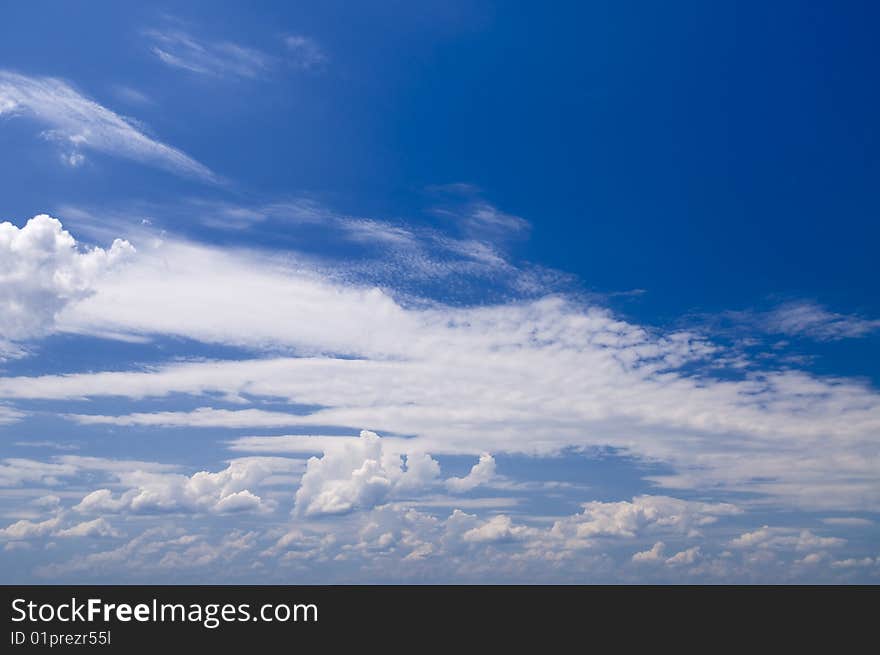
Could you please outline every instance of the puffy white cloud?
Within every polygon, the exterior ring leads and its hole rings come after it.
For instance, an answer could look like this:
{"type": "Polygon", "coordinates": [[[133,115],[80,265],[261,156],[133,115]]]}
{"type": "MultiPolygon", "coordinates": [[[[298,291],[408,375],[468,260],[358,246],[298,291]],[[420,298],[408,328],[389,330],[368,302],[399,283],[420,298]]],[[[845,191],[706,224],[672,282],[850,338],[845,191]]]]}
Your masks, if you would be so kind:
{"type": "Polygon", "coordinates": [[[146,569],[145,565],[149,558],[157,553],[165,554],[175,549],[184,548],[193,543],[194,539],[190,535],[172,536],[167,528],[154,527],[145,530],[130,540],[119,546],[110,550],[81,555],[62,563],[52,563],[39,568],[34,572],[39,576],[53,579],[61,575],[93,573],[112,570],[118,573],[128,571],[141,573],[146,569]]]}
{"type": "Polygon", "coordinates": [[[650,549],[633,554],[632,561],[636,563],[647,563],[663,561],[665,546],[664,542],[658,540],[650,549]]]}
{"type": "Polygon", "coordinates": [[[68,528],[59,530],[53,533],[53,536],[62,537],[91,537],[95,536],[102,537],[120,537],[122,534],[112,527],[102,516],[93,520],[79,523],[68,528]]]}
{"type": "Polygon", "coordinates": [[[116,239],[109,249],[98,248],[82,249],[58,220],[46,215],[40,215],[31,219],[21,228],[7,222],[0,223],[0,340],[14,341],[43,335],[53,329],[56,315],[69,303],[85,298],[94,291],[94,286],[102,276],[133,254],[134,249],[127,241],[116,239]]]}
{"type": "Polygon", "coordinates": [[[526,526],[514,526],[511,517],[506,515],[496,515],[478,526],[467,530],[462,536],[463,540],[467,542],[480,543],[491,543],[509,541],[528,535],[531,531],[526,526]]]}
{"type": "Polygon", "coordinates": [[[666,559],[665,564],[672,566],[681,566],[690,565],[696,562],[701,554],[700,546],[695,546],[682,551],[681,551],[666,559]]]}
{"type": "Polygon", "coordinates": [[[382,503],[392,496],[417,491],[431,484],[440,474],[439,464],[424,452],[403,456],[385,447],[382,439],[375,433],[365,430],[360,433],[359,439],[347,441],[338,449],[328,449],[321,458],[314,457],[310,458],[295,497],[296,513],[307,516],[345,513],[357,508],[369,508],[382,503]]]}
{"type": "Polygon", "coordinates": [[[455,477],[446,479],[445,483],[450,491],[458,493],[465,492],[473,489],[480,485],[488,483],[495,475],[495,459],[490,455],[485,453],[480,456],[478,463],[474,465],[470,471],[465,477],[459,478],[455,477]]]}
{"type": "Polygon", "coordinates": [[[216,543],[212,543],[202,540],[187,542],[187,547],[182,550],[173,550],[165,554],[158,563],[158,569],[188,570],[230,560],[244,553],[248,553],[256,547],[257,541],[257,533],[252,531],[246,532],[239,530],[233,530],[216,543]]]}
{"type": "MultiPolygon", "coordinates": [[[[589,542],[560,539],[545,517],[470,514],[459,510],[440,516],[418,511],[403,501],[316,520],[300,516],[286,522],[265,525],[263,529],[226,531],[216,520],[193,515],[185,532],[170,527],[150,528],[122,545],[40,568],[43,575],[136,580],[205,580],[227,582],[238,580],[331,582],[476,581],[637,581],[678,582],[683,573],[708,581],[744,581],[847,580],[874,575],[873,557],[852,553],[850,560],[831,560],[818,541],[806,539],[800,555],[794,549],[726,549],[730,527],[705,526],[703,536],[685,535],[679,528],[655,529],[677,545],[668,556],[663,542],[632,556],[633,547],[642,538],[622,535],[589,542]]],[[[60,531],[60,524],[35,529],[29,524],[19,533],[41,532],[44,538],[60,531]]],[[[145,519],[140,517],[127,526],[143,525],[145,519]]]]}
{"type": "Polygon", "coordinates": [[[828,558],[827,553],[818,552],[816,553],[810,553],[798,560],[794,563],[800,565],[812,566],[816,565],[828,558]]]}
{"type": "Polygon", "coordinates": [[[180,30],[148,30],[145,35],[153,42],[151,52],[166,65],[199,74],[217,77],[233,76],[247,78],[257,78],[267,73],[273,63],[273,58],[258,50],[227,41],[219,42],[210,42],[193,36],[180,30]]]}
{"type": "Polygon", "coordinates": [[[57,515],[41,521],[33,521],[25,519],[20,520],[0,530],[0,538],[15,540],[24,540],[48,536],[59,537],[118,537],[122,535],[116,530],[102,517],[89,521],[74,524],[65,528],[61,527],[63,519],[62,515],[57,515]]]}
{"type": "Polygon", "coordinates": [[[327,55],[320,46],[313,38],[303,35],[289,35],[285,37],[284,42],[288,50],[289,54],[288,60],[292,66],[302,70],[312,70],[319,69],[325,65],[328,59],[327,55]]]}
{"type": "Polygon", "coordinates": [[[138,470],[119,471],[115,473],[118,483],[128,489],[116,495],[108,488],[98,489],[86,495],[73,509],[83,513],[112,513],[199,512],[222,513],[271,509],[272,504],[253,493],[249,488],[260,484],[275,473],[299,470],[299,461],[282,458],[269,458],[253,457],[230,461],[228,468],[215,473],[202,471],[189,476],[172,473],[161,473],[138,470]]]}
{"type": "Polygon", "coordinates": [[[49,508],[53,508],[59,506],[61,502],[61,498],[54,494],[46,494],[48,495],[42,496],[34,501],[34,505],[35,504],[41,507],[49,508]]]}
{"type": "Polygon", "coordinates": [[[665,496],[642,495],[634,498],[630,501],[610,502],[593,501],[583,505],[584,509],[581,513],[556,522],[552,529],[554,535],[576,542],[601,537],[634,537],[645,532],[664,531],[692,536],[698,535],[700,528],[714,523],[721,517],[739,514],[743,511],[732,504],[688,501],[665,496]]]}
{"type": "Polygon", "coordinates": [[[81,163],[81,149],[90,149],[135,160],[208,181],[216,181],[214,174],[206,167],[179,150],[150,138],[132,122],[79,93],[63,81],[51,78],[31,77],[0,70],[0,114],[25,115],[49,127],[50,131],[43,134],[63,144],[68,159],[81,163]]]}
{"type": "Polygon", "coordinates": [[[13,523],[5,528],[0,529],[0,538],[15,540],[28,539],[49,535],[57,528],[60,522],[60,517],[54,517],[43,521],[35,522],[29,520],[23,519],[13,523]]]}

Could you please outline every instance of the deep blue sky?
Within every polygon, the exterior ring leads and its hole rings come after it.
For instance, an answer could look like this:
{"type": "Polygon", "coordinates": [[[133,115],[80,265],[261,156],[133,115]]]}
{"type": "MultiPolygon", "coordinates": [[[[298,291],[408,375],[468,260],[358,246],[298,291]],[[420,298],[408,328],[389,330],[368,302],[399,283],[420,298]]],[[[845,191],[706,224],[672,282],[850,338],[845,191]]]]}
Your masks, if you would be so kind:
{"type": "MultiPolygon", "coordinates": [[[[144,54],[139,34],[145,24],[161,24],[162,8],[120,3],[17,5],[6,8],[0,56],[8,69],[72,79],[81,90],[146,122],[156,133],[234,181],[241,193],[275,195],[308,192],[357,215],[410,216],[425,206],[424,186],[464,180],[483,188],[494,203],[537,225],[520,255],[575,274],[598,291],[645,289],[650,292],[629,310],[645,317],[744,306],[770,294],[806,296],[842,309],[880,314],[876,273],[878,152],[877,9],[870,3],[557,3],[551,12],[538,3],[382,3],[382,7],[331,3],[226,4],[220,13],[208,2],[167,9],[178,18],[195,22],[203,34],[259,48],[286,25],[314,35],[333,56],[327,72],[275,83],[171,77],[144,54]],[[128,108],[113,97],[112,86],[133,82],[155,102],[128,108]],[[29,28],[34,16],[40,15],[39,31],[29,28]]],[[[124,164],[107,163],[98,174],[71,177],[42,170],[33,162],[3,159],[6,216],[19,216],[56,199],[161,195],[177,191],[124,164]]]]}

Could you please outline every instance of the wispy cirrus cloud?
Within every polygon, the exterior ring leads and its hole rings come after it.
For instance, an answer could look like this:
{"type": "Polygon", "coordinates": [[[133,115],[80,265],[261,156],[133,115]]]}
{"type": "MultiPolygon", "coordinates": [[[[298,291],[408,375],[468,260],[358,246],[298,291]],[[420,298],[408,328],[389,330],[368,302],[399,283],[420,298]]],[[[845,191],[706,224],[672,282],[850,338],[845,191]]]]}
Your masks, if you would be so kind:
{"type": "Polygon", "coordinates": [[[751,330],[768,334],[824,342],[866,337],[880,330],[880,319],[872,319],[856,314],[848,314],[836,312],[812,300],[788,300],[769,309],[754,309],[724,312],[720,315],[707,317],[710,325],[721,330],[751,330]]]}
{"type": "Polygon", "coordinates": [[[833,341],[842,339],[863,337],[880,329],[880,319],[869,319],[856,315],[835,313],[816,303],[808,301],[792,301],[784,304],[771,311],[759,316],[760,323],[766,331],[793,336],[803,336],[821,341],[833,341]]]}
{"type": "Polygon", "coordinates": [[[435,185],[428,187],[427,191],[438,199],[431,212],[435,215],[452,222],[467,236],[486,241],[497,241],[504,240],[527,233],[530,228],[530,223],[521,217],[502,211],[484,199],[479,188],[468,183],[453,183],[442,185],[435,185]]]}
{"type": "Polygon", "coordinates": [[[288,51],[288,55],[287,59],[290,65],[301,70],[310,71],[321,69],[325,66],[328,60],[328,56],[315,39],[301,34],[289,35],[284,39],[284,43],[288,51]]]}
{"type": "Polygon", "coordinates": [[[209,182],[217,182],[218,178],[211,170],[180,150],[147,136],[135,122],[118,114],[80,93],[63,80],[47,77],[32,77],[0,69],[0,115],[28,117],[48,128],[41,135],[62,145],[62,155],[70,166],[78,166],[84,162],[83,150],[92,150],[129,159],[209,182]]]}
{"type": "Polygon", "coordinates": [[[227,41],[206,41],[179,29],[170,30],[148,30],[144,33],[151,43],[151,51],[160,61],[169,66],[198,74],[219,77],[260,78],[273,66],[275,58],[258,50],[227,41]]]}
{"type": "Polygon", "coordinates": [[[272,52],[247,46],[228,40],[214,40],[197,35],[179,27],[145,30],[144,35],[149,40],[151,53],[167,66],[199,75],[220,78],[258,79],[265,77],[284,66],[302,72],[316,72],[324,69],[329,60],[328,55],[314,38],[301,34],[292,34],[284,37],[275,48],[269,48],[272,52]]]}

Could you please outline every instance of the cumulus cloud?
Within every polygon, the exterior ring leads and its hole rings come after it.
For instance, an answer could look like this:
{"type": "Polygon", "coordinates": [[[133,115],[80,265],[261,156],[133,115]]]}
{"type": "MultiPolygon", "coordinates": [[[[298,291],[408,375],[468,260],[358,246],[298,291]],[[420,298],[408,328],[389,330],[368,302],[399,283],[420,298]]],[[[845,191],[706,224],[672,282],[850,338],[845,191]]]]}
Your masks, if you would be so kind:
{"type": "Polygon", "coordinates": [[[215,183],[217,179],[209,169],[181,151],[151,138],[143,133],[135,123],[86,97],[61,80],[42,77],[32,77],[0,70],[0,114],[27,116],[49,128],[43,135],[62,144],[70,165],[82,164],[82,150],[89,149],[133,160],[215,183]]]}
{"type": "Polygon", "coordinates": [[[31,219],[21,228],[7,222],[0,223],[0,340],[15,341],[44,335],[54,328],[56,315],[66,306],[91,294],[100,278],[133,255],[135,249],[126,241],[118,239],[107,249],[96,247],[83,249],[59,221],[47,215],[40,215],[31,219]]]}
{"type": "Polygon", "coordinates": [[[61,527],[63,519],[61,515],[40,521],[34,521],[23,519],[13,523],[5,528],[0,529],[0,538],[12,540],[25,540],[49,536],[65,538],[82,537],[120,537],[121,533],[116,530],[102,517],[89,521],[74,524],[65,528],[61,527]]]}
{"type": "Polygon", "coordinates": [[[0,538],[15,540],[28,539],[45,536],[51,534],[58,526],[60,522],[60,518],[55,517],[37,522],[24,519],[13,523],[5,528],[0,529],[0,538]]]}
{"type": "Polygon", "coordinates": [[[492,480],[495,475],[495,460],[490,454],[482,454],[479,459],[478,463],[474,465],[470,471],[466,476],[459,478],[457,477],[449,478],[444,482],[450,491],[458,493],[465,492],[473,489],[480,485],[485,484],[492,480]]]}
{"type": "Polygon", "coordinates": [[[646,532],[666,531],[691,536],[700,535],[700,528],[715,523],[720,517],[739,514],[743,511],[732,504],[688,501],[666,496],[654,496],[644,495],[635,497],[631,501],[609,502],[594,501],[584,504],[582,513],[555,522],[552,531],[554,535],[575,541],[582,541],[602,537],[633,537],[646,532]]]}
{"type": "Polygon", "coordinates": [[[665,546],[664,542],[658,540],[650,549],[633,554],[632,561],[636,563],[647,563],[663,561],[665,546]]]}
{"type": "Polygon", "coordinates": [[[204,512],[221,514],[235,512],[269,510],[273,505],[252,492],[249,488],[259,484],[274,474],[299,470],[299,463],[296,459],[252,457],[232,460],[227,468],[215,473],[202,471],[189,476],[179,474],[151,472],[140,470],[118,471],[115,476],[120,486],[127,488],[123,493],[115,494],[108,488],[98,489],[87,494],[73,509],[82,513],[111,513],[204,512]]]}
{"type": "Polygon", "coordinates": [[[470,529],[463,533],[462,537],[464,541],[476,543],[492,543],[508,541],[525,536],[531,532],[526,526],[514,526],[511,517],[506,515],[497,515],[475,527],[470,529]]]}
{"type": "Polygon", "coordinates": [[[112,527],[102,516],[93,520],[79,523],[68,528],[56,531],[53,536],[62,537],[120,537],[121,533],[112,527]]]}
{"type": "MultiPolygon", "coordinates": [[[[661,532],[665,538],[647,550],[632,555],[634,544],[643,543],[641,535],[627,536],[626,532],[603,536],[603,541],[563,539],[544,517],[471,514],[457,509],[448,514],[436,515],[417,510],[403,502],[394,502],[313,521],[300,516],[291,523],[266,524],[260,529],[231,531],[218,521],[193,515],[185,530],[167,525],[149,528],[118,546],[40,568],[41,575],[136,580],[179,580],[180,575],[217,582],[241,579],[275,581],[287,579],[317,583],[336,581],[523,581],[680,581],[683,572],[716,581],[756,580],[771,581],[851,579],[853,575],[872,575],[875,570],[873,554],[848,553],[848,559],[831,559],[818,542],[803,543],[807,549],[799,552],[792,549],[728,550],[729,525],[698,536],[683,533],[680,527],[658,525],[643,532],[661,532]],[[666,543],[675,543],[668,556],[666,543]]],[[[58,523],[35,528],[40,522],[28,522],[11,530],[17,536],[40,533],[45,539],[66,529],[58,523]]],[[[100,531],[81,527],[80,531],[100,537],[100,531]]],[[[33,537],[9,538],[10,543],[22,543],[33,537]]],[[[558,521],[580,520],[575,515],[558,521]]]]}
{"type": "Polygon", "coordinates": [[[403,456],[386,448],[378,434],[363,430],[358,440],[345,442],[341,448],[328,450],[321,458],[313,457],[309,459],[299,488],[296,493],[296,513],[307,516],[345,513],[357,508],[369,508],[382,503],[392,496],[420,490],[433,482],[440,474],[439,464],[428,455],[423,453],[410,454],[403,456]]]}
{"type": "Polygon", "coordinates": [[[45,577],[52,578],[62,575],[86,571],[109,570],[116,568],[128,568],[133,571],[142,561],[139,556],[145,548],[157,548],[170,549],[174,540],[159,538],[165,531],[161,528],[152,528],[144,531],[124,544],[111,550],[92,553],[80,556],[63,563],[50,564],[39,568],[36,573],[45,577]]]}
{"type": "Polygon", "coordinates": [[[681,551],[666,559],[665,564],[672,566],[684,566],[694,564],[700,556],[701,551],[699,546],[695,546],[682,551],[681,551]]]}

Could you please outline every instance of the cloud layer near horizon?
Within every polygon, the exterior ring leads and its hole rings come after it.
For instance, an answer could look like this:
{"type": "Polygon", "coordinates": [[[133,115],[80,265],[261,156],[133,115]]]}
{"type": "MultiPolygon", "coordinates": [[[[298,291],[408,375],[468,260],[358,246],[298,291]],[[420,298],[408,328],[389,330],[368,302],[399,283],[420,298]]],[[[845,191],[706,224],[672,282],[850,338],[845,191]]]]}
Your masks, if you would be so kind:
{"type": "MultiPolygon", "coordinates": [[[[126,370],[0,377],[0,420],[12,425],[29,420],[28,402],[64,405],[54,418],[82,428],[232,430],[224,448],[242,455],[219,469],[187,472],[177,465],[61,455],[47,460],[7,459],[0,467],[0,489],[33,495],[63,488],[66,496],[34,505],[0,532],[10,550],[72,537],[108,540],[116,545],[82,560],[44,566],[42,574],[82,576],[133,557],[148,571],[178,571],[191,561],[228,568],[248,553],[259,553],[261,566],[298,566],[305,562],[353,562],[363,571],[380,562],[439,580],[487,575],[475,562],[513,557],[509,576],[545,579],[548,569],[663,578],[676,572],[733,580],[783,562],[788,576],[813,565],[841,573],[873,568],[875,556],[858,551],[839,557],[848,541],[813,529],[751,526],[732,539],[724,525],[769,507],[777,511],[876,512],[880,504],[877,434],[880,418],[879,394],[863,382],[748,364],[737,377],[715,375],[726,347],[697,332],[661,330],[624,321],[605,308],[558,294],[489,305],[452,306],[326,275],[308,259],[205,245],[142,231],[105,249],[78,244],[56,219],[40,215],[21,228],[6,223],[0,232],[5,257],[4,300],[34,320],[0,325],[10,346],[34,347],[40,337],[54,333],[143,341],[173,337],[240,349],[245,354],[233,359],[168,361],[126,370]],[[511,480],[497,466],[498,455],[548,457],[608,450],[653,468],[645,477],[659,492],[612,501],[580,496],[582,512],[566,515],[530,515],[511,510],[532,482],[511,480]],[[154,525],[164,516],[190,515],[209,531],[214,516],[247,516],[253,528],[209,537],[154,525]],[[437,457],[471,457],[461,476],[444,473],[437,457]],[[139,411],[95,412],[90,406],[112,397],[139,411]],[[162,407],[171,397],[200,405],[192,409],[162,407]]],[[[569,498],[585,492],[563,486],[569,498]]]]}
{"type": "MultiPolygon", "coordinates": [[[[880,398],[869,386],[854,380],[822,378],[801,371],[752,369],[739,379],[722,379],[700,371],[707,357],[717,358],[721,346],[693,333],[657,331],[617,319],[607,310],[555,296],[491,306],[451,307],[436,303],[408,307],[385,290],[341,283],[287,260],[169,239],[142,247],[126,266],[95,280],[89,294],[58,306],[54,330],[97,335],[116,334],[135,338],[168,335],[269,353],[283,351],[295,356],[162,364],[148,370],[0,379],[0,397],[13,404],[16,399],[73,399],[110,394],[134,399],[182,394],[203,399],[210,395],[240,400],[233,408],[205,406],[193,411],[151,411],[117,415],[70,412],[67,419],[86,425],[287,428],[326,426],[355,431],[365,428],[412,437],[410,449],[449,454],[512,453],[554,454],[566,449],[612,448],[647,462],[660,462],[673,470],[652,478],[667,488],[757,493],[768,501],[801,507],[876,510],[880,502],[877,432],[880,427],[880,398]],[[266,410],[244,398],[279,398],[292,405],[316,407],[310,411],[266,410]]],[[[61,224],[38,223],[53,233],[24,256],[43,263],[57,251],[61,224]]]]}

